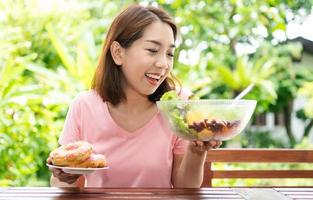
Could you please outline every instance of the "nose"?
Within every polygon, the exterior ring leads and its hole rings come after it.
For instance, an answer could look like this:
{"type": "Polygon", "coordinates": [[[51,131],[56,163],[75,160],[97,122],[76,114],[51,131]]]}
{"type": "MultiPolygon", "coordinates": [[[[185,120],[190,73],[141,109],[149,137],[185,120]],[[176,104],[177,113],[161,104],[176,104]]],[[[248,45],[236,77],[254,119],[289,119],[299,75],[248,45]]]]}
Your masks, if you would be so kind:
{"type": "Polygon", "coordinates": [[[163,68],[167,69],[169,68],[168,64],[169,66],[169,63],[167,59],[166,55],[161,55],[159,56],[158,56],[156,61],[155,66],[159,68],[163,68]]]}

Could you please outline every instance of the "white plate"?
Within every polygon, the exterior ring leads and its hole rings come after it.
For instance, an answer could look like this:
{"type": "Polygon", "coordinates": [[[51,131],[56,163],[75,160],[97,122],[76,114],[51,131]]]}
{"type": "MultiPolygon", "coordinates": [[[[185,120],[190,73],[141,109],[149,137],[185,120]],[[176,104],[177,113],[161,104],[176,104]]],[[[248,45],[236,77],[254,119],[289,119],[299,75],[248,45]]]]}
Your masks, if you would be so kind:
{"type": "Polygon", "coordinates": [[[101,170],[105,170],[109,169],[108,165],[107,167],[97,168],[81,168],[69,167],[65,167],[52,165],[47,163],[46,165],[50,168],[52,168],[61,169],[63,172],[73,174],[89,174],[95,171],[101,170]]]}

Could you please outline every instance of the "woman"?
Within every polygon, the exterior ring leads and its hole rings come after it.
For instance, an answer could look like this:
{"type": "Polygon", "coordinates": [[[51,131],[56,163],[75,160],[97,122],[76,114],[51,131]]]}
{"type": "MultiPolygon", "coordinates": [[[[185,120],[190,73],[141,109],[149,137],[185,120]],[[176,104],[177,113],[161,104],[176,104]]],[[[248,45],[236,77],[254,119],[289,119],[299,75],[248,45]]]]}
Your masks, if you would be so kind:
{"type": "MultiPolygon", "coordinates": [[[[96,152],[106,155],[110,170],[100,171],[84,176],[67,174],[59,170],[52,170],[53,174],[51,181],[51,186],[74,186],[113,187],[200,187],[203,176],[203,168],[207,149],[216,148],[221,145],[221,141],[212,141],[205,143],[200,141],[189,142],[177,137],[171,131],[160,115],[155,102],[167,91],[175,89],[175,85],[169,76],[173,66],[173,58],[177,33],[177,28],[171,17],[164,11],[158,8],[132,5],[120,13],[114,20],[108,32],[93,81],[92,90],[79,94],[75,99],[70,107],[59,143],[64,144],[78,140],[85,140],[92,144],[96,152]]],[[[186,99],[187,95],[183,92],[181,96],[186,99]]]]}

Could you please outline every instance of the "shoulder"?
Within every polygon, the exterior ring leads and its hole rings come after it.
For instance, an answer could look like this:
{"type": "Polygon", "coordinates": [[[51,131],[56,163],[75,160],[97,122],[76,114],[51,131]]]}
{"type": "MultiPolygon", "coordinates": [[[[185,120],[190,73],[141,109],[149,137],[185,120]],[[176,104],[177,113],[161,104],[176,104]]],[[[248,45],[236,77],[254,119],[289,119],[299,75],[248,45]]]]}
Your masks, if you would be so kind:
{"type": "Polygon", "coordinates": [[[84,91],[77,94],[72,103],[74,105],[90,105],[88,104],[94,105],[103,102],[101,98],[96,91],[92,90],[87,90],[89,91],[84,91]]]}
{"type": "Polygon", "coordinates": [[[77,94],[75,98],[74,97],[74,101],[87,101],[94,100],[98,101],[102,99],[101,98],[96,91],[92,90],[87,90],[89,91],[83,91],[77,94]]]}

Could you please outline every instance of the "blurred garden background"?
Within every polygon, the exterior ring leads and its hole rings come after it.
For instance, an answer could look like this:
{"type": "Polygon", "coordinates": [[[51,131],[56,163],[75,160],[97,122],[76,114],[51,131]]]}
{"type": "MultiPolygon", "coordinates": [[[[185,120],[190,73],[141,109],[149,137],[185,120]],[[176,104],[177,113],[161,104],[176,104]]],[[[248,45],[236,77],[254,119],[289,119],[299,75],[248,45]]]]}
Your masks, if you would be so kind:
{"type": "MultiPolygon", "coordinates": [[[[228,142],[223,143],[223,147],[262,148],[292,148],[313,149],[313,30],[305,27],[313,27],[312,0],[196,0],[122,1],[98,0],[0,0],[0,186],[47,186],[50,174],[44,163],[50,151],[58,146],[57,142],[70,102],[77,93],[90,88],[90,83],[107,29],[113,18],[125,6],[135,2],[145,5],[161,6],[172,14],[180,27],[179,45],[175,53],[175,61],[174,72],[184,86],[202,98],[232,98],[251,83],[255,83],[254,90],[245,98],[258,100],[258,105],[250,124],[243,134],[228,142]]],[[[231,185],[268,184],[269,180],[232,180],[227,182],[217,181],[215,185],[231,185]]],[[[311,168],[308,164],[283,165],[287,168],[311,168]]],[[[226,166],[231,168],[246,167],[242,165],[226,166]]],[[[304,180],[286,180],[289,181],[303,183],[304,180]]],[[[304,183],[313,185],[313,180],[304,183]]]]}

